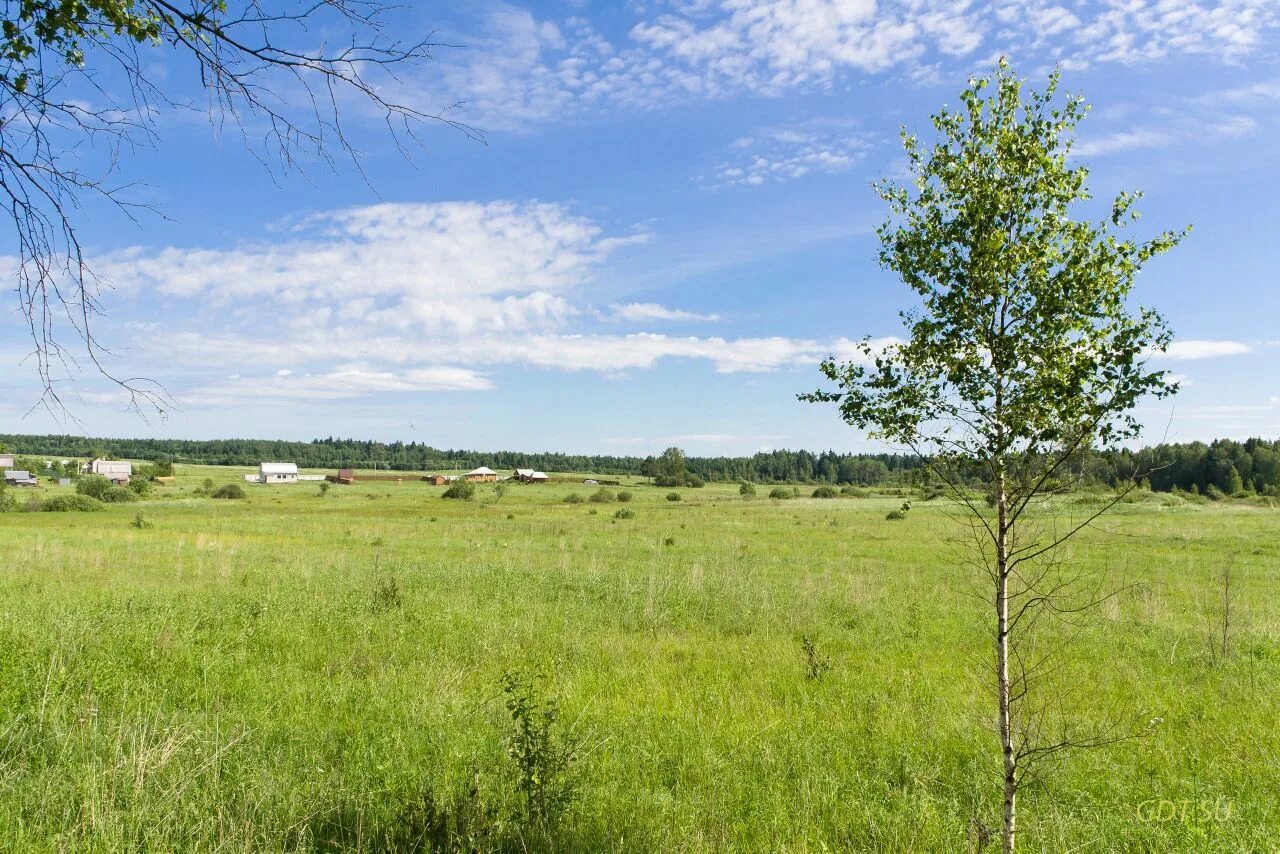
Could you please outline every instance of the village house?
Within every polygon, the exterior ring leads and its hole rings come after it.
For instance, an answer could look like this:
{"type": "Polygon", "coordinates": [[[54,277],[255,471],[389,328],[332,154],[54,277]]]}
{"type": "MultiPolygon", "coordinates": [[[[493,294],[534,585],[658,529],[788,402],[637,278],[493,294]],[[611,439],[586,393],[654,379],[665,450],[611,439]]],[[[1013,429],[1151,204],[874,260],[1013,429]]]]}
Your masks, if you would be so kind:
{"type": "Polygon", "coordinates": [[[0,454],[0,469],[10,469],[14,467],[15,463],[15,459],[13,455],[9,454],[0,454]]]}
{"type": "Polygon", "coordinates": [[[132,472],[132,464],[124,461],[111,461],[99,458],[92,461],[89,466],[89,472],[96,475],[101,475],[117,485],[126,484],[130,481],[132,472]]]}
{"type": "Polygon", "coordinates": [[[449,478],[440,474],[432,474],[424,476],[423,480],[432,485],[444,485],[449,482],[449,478]]]}
{"type": "Polygon", "coordinates": [[[496,482],[498,478],[497,472],[485,466],[481,466],[467,473],[462,476],[465,480],[473,482],[496,482]]]}
{"type": "Polygon", "coordinates": [[[5,471],[3,476],[5,484],[9,486],[38,486],[38,481],[29,471],[9,469],[5,471]]]}
{"type": "Polygon", "coordinates": [[[515,480],[528,483],[544,483],[549,482],[550,478],[543,472],[529,469],[517,468],[513,476],[515,480]]]}
{"type": "Polygon", "coordinates": [[[298,482],[298,466],[294,463],[263,462],[259,464],[258,481],[264,484],[289,484],[298,482]]]}

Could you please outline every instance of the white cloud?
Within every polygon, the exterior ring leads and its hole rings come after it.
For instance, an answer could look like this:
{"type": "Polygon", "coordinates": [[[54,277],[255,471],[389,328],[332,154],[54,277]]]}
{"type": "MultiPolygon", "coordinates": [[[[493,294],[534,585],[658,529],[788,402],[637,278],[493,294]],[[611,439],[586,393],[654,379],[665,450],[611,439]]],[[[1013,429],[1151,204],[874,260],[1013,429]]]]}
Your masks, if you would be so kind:
{"type": "Polygon", "coordinates": [[[719,314],[706,314],[668,308],[656,303],[632,303],[623,305],[615,304],[610,305],[610,314],[607,318],[614,321],[635,321],[706,322],[714,322],[720,319],[719,314]]]}
{"type": "Polygon", "coordinates": [[[1123,131],[1082,141],[1074,146],[1072,153],[1079,157],[1088,157],[1104,155],[1136,149],[1160,147],[1170,144],[1175,138],[1167,132],[1150,129],[1137,129],[1135,130],[1123,131]]]}
{"type": "Polygon", "coordinates": [[[729,186],[753,186],[796,179],[812,174],[834,174],[847,171],[864,158],[871,147],[870,136],[855,130],[848,122],[808,122],[792,127],[763,128],[737,140],[730,147],[729,156],[717,163],[707,183],[710,187],[729,186]]]}
{"type": "Polygon", "coordinates": [[[293,376],[285,370],[272,377],[234,377],[221,382],[195,388],[189,394],[188,404],[197,408],[204,405],[270,401],[328,400],[356,398],[376,393],[430,391],[470,391],[491,389],[493,385],[487,378],[469,369],[441,366],[397,372],[349,368],[321,374],[308,374],[293,376]]]}
{"type": "Polygon", "coordinates": [[[1226,340],[1182,340],[1171,343],[1167,351],[1163,354],[1156,354],[1154,358],[1162,358],[1172,360],[1194,360],[1247,354],[1253,351],[1252,346],[1246,343],[1226,340]]]}
{"type": "Polygon", "coordinates": [[[591,279],[597,266],[619,247],[645,241],[645,235],[605,237],[600,226],[555,204],[500,201],[488,203],[381,204],[318,214],[301,221],[278,240],[219,250],[170,247],[158,250],[134,247],[97,258],[96,269],[107,279],[126,289],[147,288],[165,296],[200,300],[211,305],[234,306],[246,314],[246,323],[261,322],[263,302],[276,305],[292,322],[324,325],[338,315],[350,324],[364,323],[381,328],[451,329],[463,332],[554,326],[574,312],[563,295],[591,279]]]}
{"type": "Polygon", "coordinates": [[[624,38],[610,41],[580,17],[554,22],[507,4],[494,7],[480,33],[458,37],[471,46],[464,54],[446,57],[435,68],[439,88],[417,86],[414,91],[434,109],[461,96],[466,103],[462,118],[493,129],[518,129],[549,120],[562,120],[594,106],[653,108],[686,101],[746,94],[779,95],[800,90],[826,90],[864,76],[896,73],[914,81],[936,78],[944,65],[965,72],[1003,53],[1027,61],[1078,69],[1098,64],[1156,62],[1172,56],[1195,55],[1217,62],[1238,63],[1258,50],[1266,33],[1280,24],[1275,0],[1205,0],[1196,4],[1162,0],[845,0],[701,0],[654,7],[633,6],[639,14],[624,38]]]}

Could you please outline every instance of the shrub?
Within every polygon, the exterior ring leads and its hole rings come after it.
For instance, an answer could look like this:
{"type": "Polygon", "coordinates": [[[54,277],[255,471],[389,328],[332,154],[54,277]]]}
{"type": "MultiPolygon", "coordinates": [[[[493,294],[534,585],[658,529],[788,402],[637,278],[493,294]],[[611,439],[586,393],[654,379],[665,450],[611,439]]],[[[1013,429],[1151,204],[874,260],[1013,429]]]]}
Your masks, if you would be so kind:
{"type": "Polygon", "coordinates": [[[634,510],[627,508],[621,508],[614,513],[614,519],[629,519],[634,518],[635,514],[634,510]]]}
{"type": "Polygon", "coordinates": [[[321,481],[318,487],[318,495],[321,497],[325,496],[330,490],[332,485],[329,481],[321,481]]]}
{"type": "Polygon", "coordinates": [[[105,503],[127,503],[139,500],[138,494],[128,488],[124,487],[112,486],[102,495],[98,498],[105,503]]]}
{"type": "Polygon", "coordinates": [[[142,512],[138,512],[135,516],[134,520],[130,523],[132,527],[142,530],[154,527],[154,523],[146,518],[142,512]]]}
{"type": "Polygon", "coordinates": [[[673,502],[677,502],[682,500],[682,496],[678,493],[674,492],[666,494],[666,500],[673,502]]]}
{"type": "Polygon", "coordinates": [[[460,479],[453,482],[442,494],[442,498],[453,500],[463,500],[468,501],[473,500],[476,490],[474,483],[460,479]]]}
{"type": "Polygon", "coordinates": [[[747,498],[755,497],[757,493],[754,484],[748,482],[744,482],[740,485],[739,492],[740,496],[747,498]]]}
{"type": "Polygon", "coordinates": [[[705,486],[706,481],[702,478],[699,475],[687,475],[684,485],[688,487],[697,488],[701,488],[705,486]]]}
{"type": "Polygon", "coordinates": [[[104,504],[91,496],[81,494],[56,496],[39,503],[39,510],[46,512],[87,512],[104,510],[104,504]]]}
{"type": "Polygon", "coordinates": [[[770,498],[783,500],[793,498],[792,491],[784,487],[775,487],[770,491],[769,496],[770,498]]]}
{"type": "Polygon", "coordinates": [[[238,484],[227,484],[211,491],[211,497],[217,499],[245,499],[247,495],[244,489],[238,484]]]}
{"type": "Polygon", "coordinates": [[[1220,501],[1226,497],[1225,493],[1215,485],[1209,484],[1203,494],[1211,501],[1220,501]]]}
{"type": "Polygon", "coordinates": [[[846,485],[840,489],[840,494],[843,496],[858,498],[866,497],[868,493],[867,490],[851,485],[846,485]]]}
{"type": "Polygon", "coordinates": [[[103,475],[91,474],[80,478],[76,484],[76,493],[86,496],[102,501],[108,491],[113,488],[113,484],[103,475]]]}
{"type": "Polygon", "coordinates": [[[619,491],[616,496],[617,501],[621,503],[627,503],[631,501],[633,497],[631,492],[626,491],[619,491]]]}
{"type": "Polygon", "coordinates": [[[516,768],[516,783],[524,820],[535,828],[548,829],[555,825],[574,800],[577,789],[573,768],[577,758],[577,744],[559,722],[559,708],[555,699],[541,696],[536,684],[537,677],[527,679],[508,671],[502,675],[501,683],[506,699],[505,704],[513,726],[507,742],[507,755],[516,768]]]}
{"type": "Polygon", "coordinates": [[[888,513],[885,518],[888,520],[896,521],[905,519],[906,515],[903,511],[894,509],[888,513]]]}
{"type": "Polygon", "coordinates": [[[583,497],[577,493],[571,493],[563,499],[564,503],[569,504],[579,504],[584,503],[583,497]]]}
{"type": "Polygon", "coordinates": [[[817,487],[812,494],[812,498],[827,499],[832,499],[838,497],[839,493],[834,487],[825,485],[817,487]]]}
{"type": "Polygon", "coordinates": [[[128,484],[128,489],[136,495],[141,496],[149,495],[152,492],[154,484],[151,480],[141,477],[133,477],[128,484]]]}
{"type": "Polygon", "coordinates": [[[592,503],[609,503],[616,501],[616,495],[610,490],[602,487],[592,493],[589,499],[592,503]]]}

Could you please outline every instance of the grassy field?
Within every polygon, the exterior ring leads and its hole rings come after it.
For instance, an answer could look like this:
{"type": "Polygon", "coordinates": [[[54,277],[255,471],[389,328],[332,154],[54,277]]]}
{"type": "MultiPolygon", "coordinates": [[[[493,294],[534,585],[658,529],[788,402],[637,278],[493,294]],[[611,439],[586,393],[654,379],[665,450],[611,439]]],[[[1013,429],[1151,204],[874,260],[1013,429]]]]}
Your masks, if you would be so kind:
{"type": "MultiPolygon", "coordinates": [[[[453,833],[453,847],[578,851],[965,851],[976,847],[976,822],[995,823],[997,762],[990,701],[980,671],[988,656],[987,612],[946,543],[957,532],[940,502],[917,502],[903,522],[884,519],[901,498],[742,499],[730,484],[675,491],[636,484],[630,504],[564,504],[564,496],[588,486],[481,486],[474,502],[442,501],[440,488],[419,483],[265,487],[247,485],[248,501],[218,501],[193,494],[204,478],[236,483],[247,470],[180,467],[178,485],[159,488],[149,500],[92,513],[0,514],[0,851],[399,850],[453,833]],[[573,796],[548,832],[521,818],[516,768],[506,749],[514,726],[499,679],[508,670],[522,675],[561,707],[552,737],[577,743],[573,796]]],[[[1146,738],[1068,756],[1027,786],[1022,804],[1024,851],[1279,851],[1280,827],[1280,512],[1246,506],[1125,504],[1073,549],[1073,560],[1112,586],[1130,585],[1076,635],[1059,680],[1063,708],[1086,723],[1128,718],[1153,722],[1146,738]],[[1212,653],[1221,609],[1221,572],[1230,562],[1234,572],[1233,637],[1226,659],[1212,653]]]]}

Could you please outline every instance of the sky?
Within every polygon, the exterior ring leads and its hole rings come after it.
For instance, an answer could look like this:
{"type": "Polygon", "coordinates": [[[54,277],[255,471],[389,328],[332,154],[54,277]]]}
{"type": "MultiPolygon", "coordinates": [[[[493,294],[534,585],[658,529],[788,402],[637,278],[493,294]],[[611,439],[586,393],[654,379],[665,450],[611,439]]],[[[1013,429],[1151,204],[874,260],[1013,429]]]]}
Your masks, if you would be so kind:
{"type": "MultiPolygon", "coordinates": [[[[95,333],[112,348],[111,371],[159,380],[177,404],[162,417],[141,418],[110,385],[86,369],[60,384],[73,419],[33,407],[40,393],[16,299],[0,315],[0,432],[69,432],[98,436],[308,438],[335,436],[424,442],[439,447],[645,455],[674,444],[695,455],[746,454],[773,448],[880,450],[830,409],[795,400],[821,384],[816,365],[826,354],[849,354],[854,340],[897,336],[913,294],[877,262],[874,230],[887,214],[871,182],[904,174],[900,127],[929,138],[928,118],[1004,55],[1036,87],[1058,66],[1066,88],[1094,105],[1075,146],[1097,200],[1142,189],[1140,236],[1192,224],[1192,236],[1141,274],[1134,299],[1163,311],[1177,336],[1169,353],[1154,362],[1182,380],[1180,395],[1139,408],[1149,442],[1280,436],[1280,5],[1272,0],[689,0],[411,5],[393,20],[396,33],[440,42],[431,60],[380,84],[395,100],[468,124],[484,138],[428,123],[407,158],[375,112],[356,102],[344,104],[344,126],[362,151],[360,163],[305,161],[297,172],[265,169],[234,128],[212,126],[202,111],[165,110],[154,117],[155,143],[126,153],[119,170],[150,209],[132,219],[106,204],[86,203],[77,224],[92,267],[107,282],[95,333]]],[[[154,69],[168,88],[199,103],[192,69],[157,52],[154,69]]]]}

